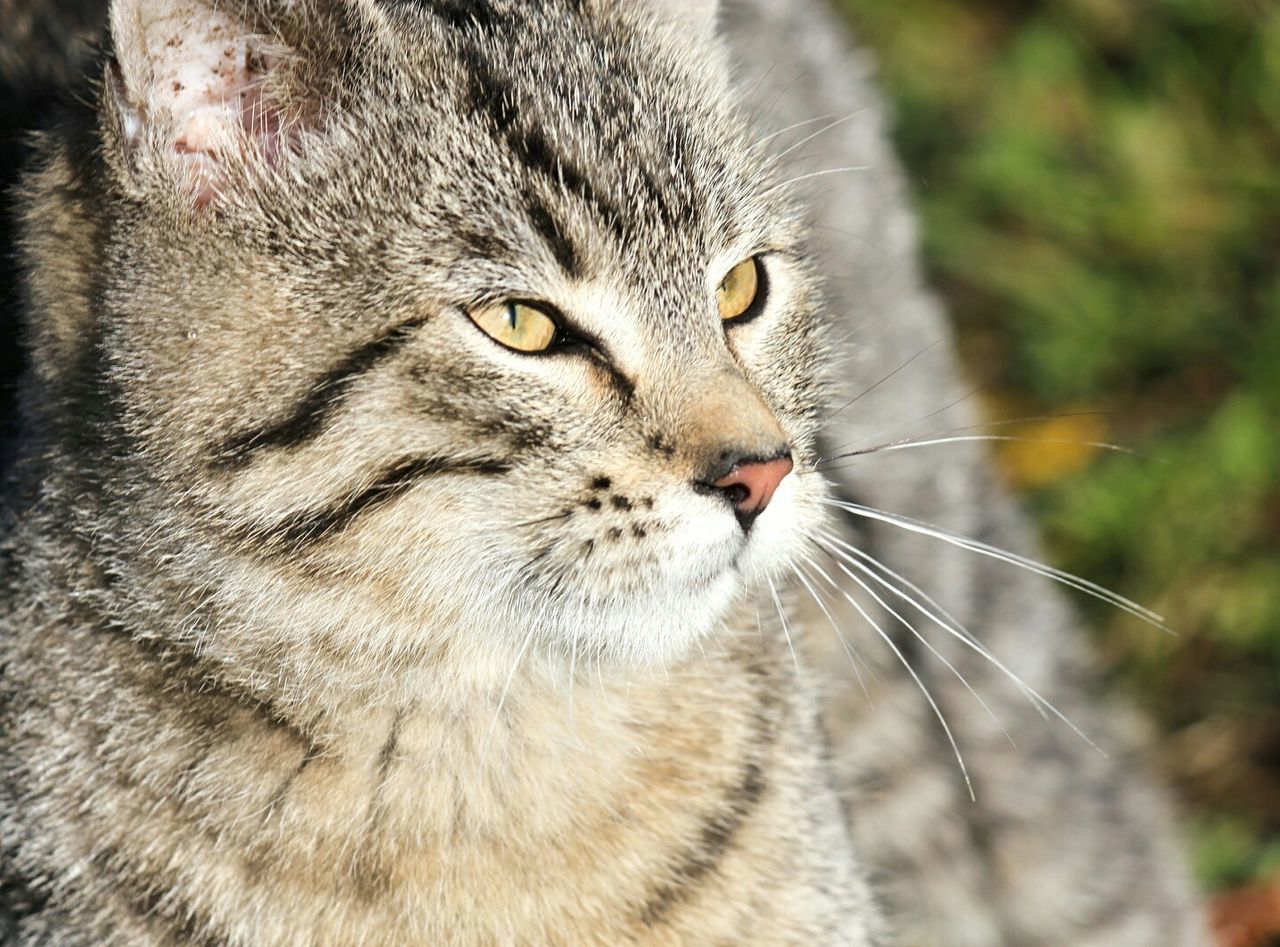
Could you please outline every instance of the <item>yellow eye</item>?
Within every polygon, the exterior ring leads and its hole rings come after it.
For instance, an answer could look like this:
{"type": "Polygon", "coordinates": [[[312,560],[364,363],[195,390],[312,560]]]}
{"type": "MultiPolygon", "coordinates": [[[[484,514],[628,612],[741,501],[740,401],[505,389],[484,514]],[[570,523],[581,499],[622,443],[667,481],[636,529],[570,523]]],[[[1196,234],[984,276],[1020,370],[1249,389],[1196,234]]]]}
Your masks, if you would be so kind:
{"type": "Polygon", "coordinates": [[[467,312],[471,319],[480,329],[500,344],[520,352],[531,353],[543,352],[550,348],[557,336],[557,325],[549,315],[529,304],[514,302],[507,302],[467,312]]]}
{"type": "Polygon", "coordinates": [[[755,258],[749,258],[732,269],[717,289],[717,299],[720,316],[726,322],[740,318],[751,309],[757,298],[760,286],[760,272],[755,258]]]}

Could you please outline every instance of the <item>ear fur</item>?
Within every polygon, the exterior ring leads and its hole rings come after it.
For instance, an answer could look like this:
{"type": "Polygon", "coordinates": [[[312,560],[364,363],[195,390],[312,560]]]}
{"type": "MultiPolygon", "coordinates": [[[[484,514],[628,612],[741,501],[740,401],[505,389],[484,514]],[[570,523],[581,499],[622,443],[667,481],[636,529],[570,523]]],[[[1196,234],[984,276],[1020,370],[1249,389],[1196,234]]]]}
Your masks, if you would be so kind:
{"type": "Polygon", "coordinates": [[[111,0],[110,23],[117,66],[107,76],[107,103],[115,114],[115,129],[128,166],[143,148],[174,172],[198,208],[216,199],[230,163],[247,159],[274,165],[284,148],[285,116],[272,100],[270,76],[289,52],[244,16],[255,5],[233,0],[111,0]]]}

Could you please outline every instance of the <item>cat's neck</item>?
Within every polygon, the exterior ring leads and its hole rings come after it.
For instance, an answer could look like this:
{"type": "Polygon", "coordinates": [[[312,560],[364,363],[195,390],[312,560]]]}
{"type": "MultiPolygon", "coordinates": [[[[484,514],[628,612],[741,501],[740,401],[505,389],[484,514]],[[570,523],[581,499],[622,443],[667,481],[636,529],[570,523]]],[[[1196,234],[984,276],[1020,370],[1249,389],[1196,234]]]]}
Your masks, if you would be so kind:
{"type": "MultiPolygon", "coordinates": [[[[582,661],[575,670],[530,648],[516,666],[495,661],[485,685],[441,657],[435,688],[404,702],[402,681],[382,700],[336,701],[307,721],[244,689],[205,656],[97,621],[92,607],[48,617],[44,643],[66,656],[58,666],[71,737],[95,746],[95,786],[110,786],[110,806],[77,800],[101,846],[129,864],[199,865],[205,874],[173,876],[174,900],[185,914],[231,925],[254,903],[289,903],[292,929],[266,943],[350,943],[377,931],[376,943],[441,942],[466,927],[475,942],[510,942],[503,928],[533,896],[540,907],[519,925],[553,924],[558,936],[532,937],[536,942],[588,942],[592,929],[581,906],[590,901],[621,926],[609,942],[623,942],[632,928],[646,930],[681,904],[666,878],[724,860],[725,905],[747,904],[757,875],[746,866],[792,837],[796,811],[814,803],[804,774],[814,767],[812,709],[790,680],[794,665],[770,635],[723,633],[668,668],[623,667],[582,661]],[[104,688],[111,694],[110,714],[101,710],[104,688]],[[732,847],[727,842],[750,818],[732,847]]],[[[738,919],[735,907],[716,920],[729,933],[738,919]]],[[[688,924],[706,926],[706,918],[690,913],[688,924]]]]}

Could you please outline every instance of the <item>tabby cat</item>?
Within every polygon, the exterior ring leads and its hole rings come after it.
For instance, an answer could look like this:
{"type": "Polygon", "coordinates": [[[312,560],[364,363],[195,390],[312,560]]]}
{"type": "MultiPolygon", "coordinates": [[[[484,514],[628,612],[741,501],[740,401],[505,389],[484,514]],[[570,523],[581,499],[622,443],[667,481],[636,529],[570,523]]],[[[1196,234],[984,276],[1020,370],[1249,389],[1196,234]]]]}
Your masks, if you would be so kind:
{"type": "Polygon", "coordinates": [[[1130,760],[1131,724],[1093,695],[1069,611],[1035,572],[1009,568],[1035,547],[972,443],[830,461],[852,449],[973,424],[934,306],[918,287],[912,226],[865,69],[816,0],[744,0],[718,12],[711,0],[112,0],[102,60],[38,150],[20,190],[28,362],[2,552],[0,814],[7,941],[22,945],[799,944],[1197,946],[1206,943],[1163,802],[1130,760]]]}

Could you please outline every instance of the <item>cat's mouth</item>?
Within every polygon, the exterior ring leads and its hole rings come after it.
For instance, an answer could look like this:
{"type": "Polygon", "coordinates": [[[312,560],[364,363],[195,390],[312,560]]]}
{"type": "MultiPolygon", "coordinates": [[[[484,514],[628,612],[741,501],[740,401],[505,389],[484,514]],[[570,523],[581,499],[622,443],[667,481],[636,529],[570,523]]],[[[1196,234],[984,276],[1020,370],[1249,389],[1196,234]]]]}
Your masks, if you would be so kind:
{"type": "Polygon", "coordinates": [[[776,455],[735,465],[708,484],[657,483],[652,476],[627,477],[617,472],[593,474],[584,486],[576,486],[571,505],[563,499],[523,526],[525,560],[512,573],[520,576],[519,614],[539,614],[556,627],[588,628],[601,651],[647,661],[662,660],[718,628],[741,595],[778,580],[804,551],[805,535],[817,507],[810,480],[801,476],[790,457],[776,455]]]}
{"type": "Polygon", "coordinates": [[[790,562],[803,531],[797,528],[802,517],[799,482],[790,459],[762,473],[755,472],[760,479],[728,496],[730,510],[717,503],[717,507],[689,515],[677,531],[677,548],[655,556],[670,588],[678,588],[686,595],[697,595],[730,584],[739,588],[775,575],[790,562]]]}

